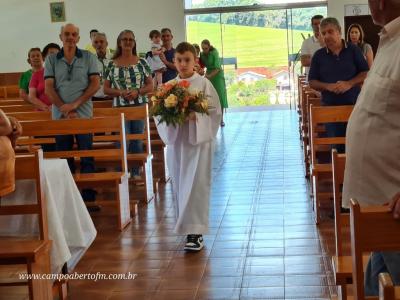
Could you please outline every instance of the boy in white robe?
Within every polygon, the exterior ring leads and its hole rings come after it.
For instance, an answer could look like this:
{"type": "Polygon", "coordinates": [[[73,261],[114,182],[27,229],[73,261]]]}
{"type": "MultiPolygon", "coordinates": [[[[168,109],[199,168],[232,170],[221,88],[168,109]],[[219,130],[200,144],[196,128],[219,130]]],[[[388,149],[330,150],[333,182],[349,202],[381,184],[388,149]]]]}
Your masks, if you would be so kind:
{"type": "Polygon", "coordinates": [[[189,89],[201,90],[207,98],[209,106],[209,115],[197,113],[192,113],[186,122],[180,126],[166,125],[166,123],[159,123],[159,117],[154,117],[160,137],[167,146],[167,164],[171,175],[173,190],[177,212],[177,222],[175,228],[175,233],[187,235],[187,241],[184,249],[190,251],[200,251],[203,247],[203,239],[202,235],[208,232],[209,208],[209,202],[211,186],[211,174],[213,153],[214,149],[213,142],[218,131],[221,120],[221,108],[218,95],[211,82],[194,71],[196,56],[195,48],[190,43],[182,42],[175,48],[175,65],[178,71],[177,81],[185,80],[190,82],[189,89]]]}

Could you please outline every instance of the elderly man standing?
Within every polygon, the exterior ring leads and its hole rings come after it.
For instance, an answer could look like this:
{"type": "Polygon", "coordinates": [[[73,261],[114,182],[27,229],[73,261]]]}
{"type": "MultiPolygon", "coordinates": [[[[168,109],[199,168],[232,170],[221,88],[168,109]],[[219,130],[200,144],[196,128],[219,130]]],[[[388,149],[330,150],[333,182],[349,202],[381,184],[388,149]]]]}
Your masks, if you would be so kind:
{"type": "MultiPolygon", "coordinates": [[[[400,138],[400,55],[400,0],[369,0],[369,5],[374,23],[383,27],[380,36],[379,46],[376,58],[368,75],[348,124],[346,143],[347,156],[343,192],[343,206],[348,207],[350,198],[357,199],[361,206],[380,205],[391,201],[395,217],[399,217],[400,207],[400,138]]],[[[389,272],[395,285],[400,285],[400,252],[381,252],[372,254],[365,275],[365,292],[367,296],[378,296],[378,273],[383,272],[389,272]]]]}
{"type": "Polygon", "coordinates": [[[92,99],[93,100],[99,100],[112,99],[112,97],[107,97],[104,93],[104,85],[103,87],[104,82],[103,75],[105,72],[107,67],[111,60],[111,55],[108,50],[107,45],[108,47],[108,43],[107,38],[105,33],[96,33],[96,34],[93,40],[93,43],[95,47],[99,71],[100,71],[100,87],[92,99]]]}
{"type": "Polygon", "coordinates": [[[323,17],[322,15],[316,15],[311,18],[311,23],[313,31],[313,36],[310,37],[304,40],[302,44],[301,51],[301,55],[300,57],[302,66],[305,67],[305,73],[308,74],[309,72],[309,68],[311,64],[311,59],[314,53],[322,47],[323,47],[323,40],[320,34],[320,24],[323,17]]]}
{"type": "MultiPolygon", "coordinates": [[[[363,83],[369,69],[367,62],[361,51],[358,47],[351,44],[346,44],[341,37],[341,28],[336,18],[326,18],[321,21],[320,27],[320,31],[325,43],[326,47],[316,51],[312,59],[308,78],[310,87],[321,92],[322,99],[322,104],[331,106],[340,105],[354,105],[360,92],[360,84],[363,83]]],[[[345,136],[346,130],[346,123],[331,123],[326,125],[326,130],[329,137],[345,136]]],[[[344,152],[344,145],[338,145],[338,152],[344,152]]]]}
{"type": "MultiPolygon", "coordinates": [[[[46,58],[44,75],[45,81],[45,92],[52,103],[52,116],[53,120],[75,118],[91,118],[93,114],[93,108],[91,98],[97,91],[100,86],[99,72],[96,57],[88,51],[79,49],[76,44],[79,42],[79,28],[73,24],[67,24],[61,28],[60,38],[64,46],[59,53],[50,55],[46,58]]],[[[65,135],[61,136],[56,136],[56,147],[57,151],[65,151],[72,150],[74,142],[73,135],[65,135]]],[[[88,134],[79,134],[75,136],[79,150],[86,150],[92,148],[92,135],[88,134]]],[[[93,158],[81,158],[81,173],[89,173],[94,172],[94,162],[93,158]]],[[[95,197],[94,190],[83,190],[82,196],[84,200],[93,201],[95,197]]],[[[74,159],[68,159],[68,163],[72,173],[75,171],[74,159]]]]}

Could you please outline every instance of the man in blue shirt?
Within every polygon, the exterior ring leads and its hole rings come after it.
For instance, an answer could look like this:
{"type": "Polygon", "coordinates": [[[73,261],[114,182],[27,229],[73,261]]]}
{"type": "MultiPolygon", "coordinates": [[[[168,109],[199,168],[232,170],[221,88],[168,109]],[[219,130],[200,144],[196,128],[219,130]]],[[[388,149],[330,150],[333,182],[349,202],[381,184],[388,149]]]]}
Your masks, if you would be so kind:
{"type": "MultiPolygon", "coordinates": [[[[340,105],[354,105],[361,90],[360,86],[363,82],[369,69],[366,61],[361,51],[358,47],[351,44],[346,44],[341,37],[341,28],[337,19],[328,17],[322,20],[320,26],[320,31],[325,43],[326,47],[317,50],[312,58],[310,69],[308,77],[310,87],[321,92],[323,105],[337,106],[340,105]]],[[[325,126],[328,137],[346,136],[346,123],[330,123],[325,126]]],[[[344,145],[337,145],[337,149],[339,153],[344,152],[344,145]]]]}
{"type": "MultiPolygon", "coordinates": [[[[77,48],[77,44],[79,41],[79,28],[73,24],[67,24],[61,28],[60,38],[64,46],[59,53],[50,55],[46,58],[44,75],[45,81],[45,93],[52,102],[52,117],[54,120],[76,118],[91,118],[93,114],[93,108],[91,98],[97,91],[100,86],[99,72],[96,57],[88,51],[77,48]]],[[[56,137],[56,151],[67,151],[73,149],[74,139],[74,135],[61,135],[56,137]]],[[[79,150],[86,150],[91,149],[93,140],[91,134],[77,134],[75,137],[79,150]]],[[[94,172],[94,162],[93,158],[81,158],[81,173],[90,173],[94,172]]],[[[94,200],[95,194],[93,190],[83,190],[82,197],[86,200],[94,200]]],[[[68,163],[72,173],[75,172],[74,158],[69,158],[68,163]]]]}
{"type": "Polygon", "coordinates": [[[312,59],[309,75],[309,83],[311,88],[321,91],[322,97],[322,103],[325,105],[354,105],[361,89],[359,84],[363,83],[369,69],[366,61],[360,49],[352,44],[346,44],[341,37],[341,28],[336,18],[326,18],[321,21],[320,30],[326,46],[316,51],[312,59]]]}
{"type": "Polygon", "coordinates": [[[162,78],[162,82],[164,83],[168,81],[176,78],[177,74],[176,68],[173,61],[175,52],[175,50],[172,45],[172,42],[173,36],[170,29],[168,28],[163,28],[161,31],[161,37],[163,44],[163,48],[165,48],[165,52],[160,54],[160,58],[165,65],[166,65],[167,69],[163,74],[162,78]]]}

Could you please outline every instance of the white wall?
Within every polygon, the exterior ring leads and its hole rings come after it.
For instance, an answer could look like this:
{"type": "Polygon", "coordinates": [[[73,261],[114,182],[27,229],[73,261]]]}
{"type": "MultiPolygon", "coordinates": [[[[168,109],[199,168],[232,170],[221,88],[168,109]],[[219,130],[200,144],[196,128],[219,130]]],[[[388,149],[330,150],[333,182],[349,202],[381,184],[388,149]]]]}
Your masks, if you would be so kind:
{"type": "MultiPolygon", "coordinates": [[[[130,29],[134,31],[138,46],[138,51],[144,52],[149,50],[150,44],[148,37],[149,30],[169,27],[173,32],[175,45],[185,39],[185,31],[183,7],[183,0],[178,0],[64,0],[66,13],[66,22],[74,23],[80,27],[81,40],[79,46],[83,48],[89,43],[89,30],[95,28],[108,34],[109,45],[115,49],[117,35],[124,29],[130,29]]],[[[38,47],[43,48],[47,43],[52,42],[60,43],[58,35],[61,27],[64,23],[51,23],[49,9],[49,0],[1,0],[0,19],[0,26],[1,30],[0,37],[1,48],[0,55],[0,72],[15,72],[27,70],[29,66],[26,61],[28,49],[32,47],[38,47]]]]}
{"type": "Polygon", "coordinates": [[[341,25],[343,29],[344,27],[344,23],[345,5],[354,4],[368,4],[368,0],[328,0],[328,7],[327,12],[328,10],[328,16],[337,18],[341,25]]]}

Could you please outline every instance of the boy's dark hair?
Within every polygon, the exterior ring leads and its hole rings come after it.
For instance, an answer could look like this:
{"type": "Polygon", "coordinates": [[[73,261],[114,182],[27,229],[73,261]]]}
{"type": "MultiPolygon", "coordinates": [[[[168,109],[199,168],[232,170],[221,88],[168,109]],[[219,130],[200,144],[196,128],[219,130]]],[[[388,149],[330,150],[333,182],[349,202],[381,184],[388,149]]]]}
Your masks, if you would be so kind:
{"type": "Polygon", "coordinates": [[[149,34],[149,38],[152,39],[154,37],[160,37],[161,35],[160,31],[156,30],[151,30],[149,34]]]}
{"type": "Polygon", "coordinates": [[[181,42],[176,46],[175,51],[176,53],[183,54],[186,52],[191,52],[195,59],[197,56],[196,51],[193,45],[187,42],[181,42]]]}
{"type": "Polygon", "coordinates": [[[47,56],[49,49],[53,49],[51,48],[58,49],[60,51],[61,49],[59,45],[55,43],[51,43],[47,44],[43,49],[42,52],[43,59],[44,58],[47,56]]]}
{"type": "Polygon", "coordinates": [[[100,32],[96,29],[92,29],[91,31],[90,29],[90,37],[91,35],[91,34],[95,32],[96,33],[100,32]]]}

